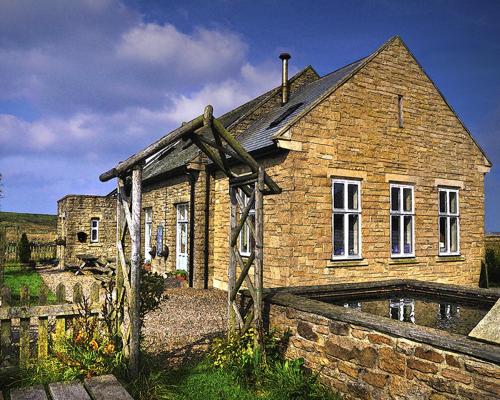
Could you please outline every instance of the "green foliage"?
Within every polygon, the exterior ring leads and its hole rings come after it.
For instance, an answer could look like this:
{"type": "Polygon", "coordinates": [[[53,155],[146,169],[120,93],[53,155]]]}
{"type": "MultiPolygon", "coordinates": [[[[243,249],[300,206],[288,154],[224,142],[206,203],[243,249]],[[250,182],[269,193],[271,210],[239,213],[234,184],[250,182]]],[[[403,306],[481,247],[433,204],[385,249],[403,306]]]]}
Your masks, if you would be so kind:
{"type": "MultiPolygon", "coordinates": [[[[31,304],[38,304],[38,300],[41,286],[43,285],[43,281],[38,272],[32,269],[24,268],[16,263],[9,263],[4,266],[4,284],[11,289],[13,305],[18,303],[20,299],[20,290],[22,286],[26,286],[29,288],[31,304]]],[[[49,290],[48,297],[48,302],[51,303],[55,302],[56,298],[53,292],[49,290]]]]}
{"type": "Polygon", "coordinates": [[[166,295],[164,294],[165,288],[165,281],[162,276],[153,272],[141,269],[141,285],[140,289],[141,319],[142,320],[146,314],[155,310],[158,308],[162,300],[166,299],[166,295]]]}
{"type": "Polygon", "coordinates": [[[21,263],[26,263],[30,261],[31,257],[31,252],[30,243],[27,237],[26,233],[23,233],[19,242],[18,249],[18,258],[21,263]]]}
{"type": "Polygon", "coordinates": [[[175,271],[175,276],[178,277],[186,278],[186,280],[188,276],[187,271],[178,269],[178,270],[175,271]]]}
{"type": "Polygon", "coordinates": [[[486,247],[485,262],[488,273],[489,282],[498,285],[500,284],[500,247],[486,247]]]}
{"type": "Polygon", "coordinates": [[[290,334],[279,335],[277,331],[268,332],[264,339],[263,350],[257,343],[257,333],[253,328],[243,334],[235,333],[223,338],[215,339],[208,356],[214,367],[235,375],[242,384],[252,390],[260,398],[270,400],[304,400],[339,399],[329,389],[319,382],[317,375],[313,375],[305,369],[303,359],[289,360],[284,360],[284,354],[290,334]]]}

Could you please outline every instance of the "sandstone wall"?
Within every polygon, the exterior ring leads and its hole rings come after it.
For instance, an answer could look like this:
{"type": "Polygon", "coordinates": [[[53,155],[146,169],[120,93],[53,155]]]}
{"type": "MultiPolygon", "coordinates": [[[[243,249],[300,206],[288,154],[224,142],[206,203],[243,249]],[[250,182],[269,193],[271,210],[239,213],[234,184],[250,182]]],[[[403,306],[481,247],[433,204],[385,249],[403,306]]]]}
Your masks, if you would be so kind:
{"type": "Polygon", "coordinates": [[[291,212],[286,211],[280,221],[291,234],[280,239],[290,243],[287,262],[281,268],[289,268],[287,285],[304,285],[400,278],[409,278],[472,285],[478,285],[481,260],[484,255],[484,184],[485,158],[429,80],[400,41],[396,40],[339,89],[324,100],[292,127],[291,139],[302,143],[303,152],[292,151],[282,167],[292,176],[287,186],[294,189],[289,195],[291,212]],[[350,262],[332,261],[332,180],[334,176],[361,179],[362,231],[362,260],[350,262]],[[410,183],[415,187],[415,258],[397,260],[390,257],[389,186],[391,182],[410,183]],[[460,241],[461,255],[457,257],[438,257],[438,188],[440,184],[460,187],[460,241]],[[398,122],[398,95],[403,95],[404,127],[400,128],[398,122]]]}
{"type": "Polygon", "coordinates": [[[290,329],[291,335],[287,356],[292,358],[303,357],[307,367],[319,373],[322,380],[344,396],[343,399],[382,400],[387,399],[398,400],[407,399],[456,400],[489,400],[498,399],[500,395],[500,366],[494,363],[480,360],[474,357],[450,351],[446,351],[411,340],[382,333],[344,322],[337,321],[313,314],[296,310],[292,308],[270,304],[270,325],[284,331],[290,329]]]}
{"type": "Polygon", "coordinates": [[[58,201],[57,234],[59,238],[66,238],[66,246],[58,246],[58,256],[60,263],[74,265],[82,262],[75,256],[79,254],[88,254],[97,256],[105,259],[107,258],[116,258],[116,198],[112,197],[79,195],[69,195],[58,201]],[[90,240],[90,226],[92,217],[99,219],[99,241],[93,244],[90,240]],[[84,232],[87,236],[86,241],[80,242],[77,237],[77,232],[84,232]]]}

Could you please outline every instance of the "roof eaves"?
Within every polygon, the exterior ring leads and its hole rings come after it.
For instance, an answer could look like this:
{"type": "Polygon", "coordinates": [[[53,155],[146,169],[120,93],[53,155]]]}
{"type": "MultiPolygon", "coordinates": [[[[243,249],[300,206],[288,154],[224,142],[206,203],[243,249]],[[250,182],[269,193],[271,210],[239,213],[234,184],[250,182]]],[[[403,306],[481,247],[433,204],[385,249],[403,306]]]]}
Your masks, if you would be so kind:
{"type": "Polygon", "coordinates": [[[344,84],[353,76],[357,73],[374,58],[390,44],[394,41],[400,37],[398,36],[392,37],[383,44],[374,52],[365,58],[363,62],[356,68],[350,73],[330,89],[326,91],[323,95],[319,96],[316,100],[312,102],[275,133],[274,133],[272,138],[273,140],[281,138],[290,128],[294,124],[310,112],[314,107],[320,103],[334,92],[340,87],[344,84]]]}

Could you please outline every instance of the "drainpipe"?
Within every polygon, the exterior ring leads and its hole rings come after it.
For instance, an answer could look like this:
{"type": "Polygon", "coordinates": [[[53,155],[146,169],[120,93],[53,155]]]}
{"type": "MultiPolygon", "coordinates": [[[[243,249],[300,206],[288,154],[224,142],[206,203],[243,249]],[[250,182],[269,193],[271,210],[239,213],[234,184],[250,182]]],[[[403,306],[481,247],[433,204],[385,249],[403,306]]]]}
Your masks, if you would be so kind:
{"type": "Polygon", "coordinates": [[[210,203],[210,174],[207,167],[205,170],[205,212],[204,243],[204,289],[208,289],[209,271],[209,215],[210,209],[209,211],[210,203]]]}
{"type": "Polygon", "coordinates": [[[190,214],[189,219],[189,260],[188,271],[189,287],[193,287],[194,260],[194,254],[195,232],[195,187],[197,175],[190,170],[186,170],[186,174],[188,178],[190,185],[190,203],[189,210],[190,214]]]}

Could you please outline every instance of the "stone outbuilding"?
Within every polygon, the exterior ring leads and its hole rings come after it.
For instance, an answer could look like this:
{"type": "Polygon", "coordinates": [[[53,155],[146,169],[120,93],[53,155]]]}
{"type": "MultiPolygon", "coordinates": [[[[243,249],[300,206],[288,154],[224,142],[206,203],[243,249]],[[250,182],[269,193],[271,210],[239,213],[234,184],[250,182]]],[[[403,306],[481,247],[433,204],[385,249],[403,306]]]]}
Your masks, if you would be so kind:
{"type": "MultiPolygon", "coordinates": [[[[491,167],[490,161],[433,82],[401,39],[395,36],[368,56],[321,77],[310,65],[289,79],[285,70],[283,84],[217,118],[224,126],[265,169],[282,190],[280,194],[264,197],[264,287],[291,286],[406,278],[477,286],[484,252],[484,176],[491,167]]],[[[157,271],[162,273],[182,269],[188,271],[190,286],[226,288],[229,258],[228,241],[230,210],[227,178],[196,148],[180,140],[149,159],[144,167],[143,182],[142,246],[144,258],[157,271]]],[[[70,207],[83,208],[71,197],[59,204],[66,214],[66,238],[83,229],[90,234],[93,205],[75,228],[69,226],[70,207]]],[[[102,207],[102,228],[105,220],[112,223],[116,207],[112,197],[91,200],[102,207]]],[[[111,254],[115,231],[98,236],[107,243],[85,249],[111,254]]],[[[251,227],[245,227],[240,234],[240,252],[244,255],[251,246],[251,227]]],[[[82,250],[79,243],[66,240],[66,256],[82,250]]]]}

